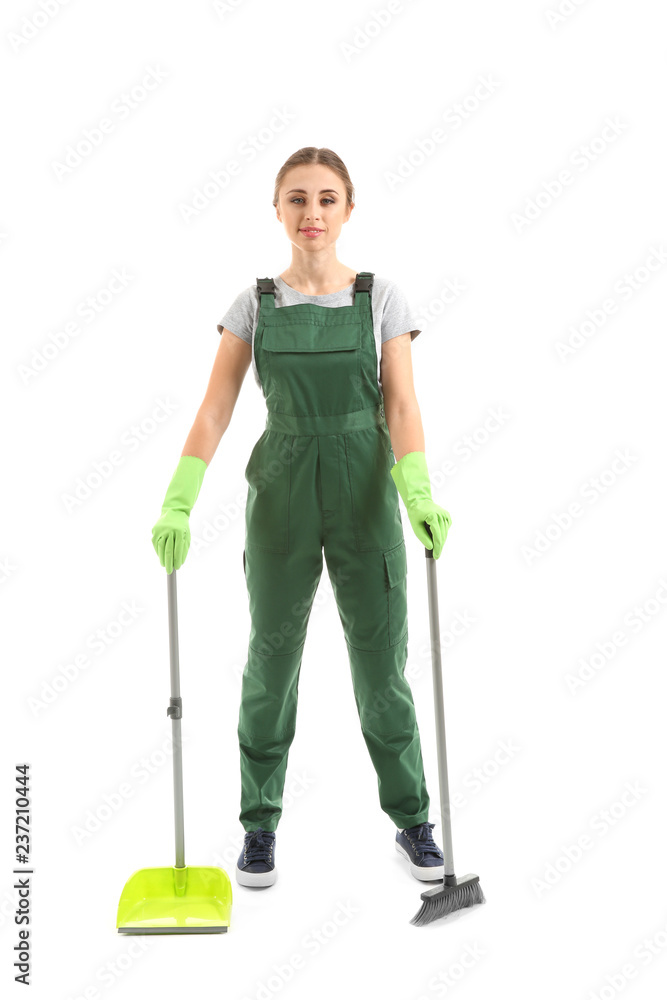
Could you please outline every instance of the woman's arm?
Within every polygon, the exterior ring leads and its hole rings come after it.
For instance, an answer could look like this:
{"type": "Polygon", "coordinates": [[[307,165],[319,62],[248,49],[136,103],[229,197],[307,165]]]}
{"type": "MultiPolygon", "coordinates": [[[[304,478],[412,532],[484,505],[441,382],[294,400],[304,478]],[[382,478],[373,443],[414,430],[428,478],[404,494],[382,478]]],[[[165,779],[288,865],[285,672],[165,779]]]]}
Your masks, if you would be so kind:
{"type": "Polygon", "coordinates": [[[182,451],[182,456],[193,456],[201,458],[208,466],[230,421],[243,381],[252,359],[252,346],[223,327],[216,356],[205,395],[182,451]]]}
{"type": "Polygon", "coordinates": [[[381,367],[382,386],[385,397],[385,415],[397,463],[389,470],[406,508],[411,525],[419,541],[428,549],[432,549],[434,559],[439,558],[451,523],[450,513],[433,501],[425,453],[424,436],[420,413],[414,389],[411,359],[411,334],[407,333],[391,339],[383,344],[381,367]]]}
{"type": "Polygon", "coordinates": [[[397,462],[407,453],[415,451],[425,451],[424,434],[420,411],[414,388],[411,355],[411,332],[390,339],[383,344],[380,371],[384,401],[385,416],[390,435],[393,451],[397,462]]]}

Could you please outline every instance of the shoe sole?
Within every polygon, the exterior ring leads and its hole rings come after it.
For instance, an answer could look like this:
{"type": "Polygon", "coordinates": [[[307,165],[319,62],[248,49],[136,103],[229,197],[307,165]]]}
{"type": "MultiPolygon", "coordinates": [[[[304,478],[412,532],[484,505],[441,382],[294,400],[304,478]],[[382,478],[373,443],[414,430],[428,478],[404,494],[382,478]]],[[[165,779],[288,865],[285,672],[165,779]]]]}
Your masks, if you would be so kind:
{"type": "Polygon", "coordinates": [[[409,863],[411,872],[414,877],[421,881],[432,881],[444,879],[444,864],[437,867],[424,868],[416,865],[412,862],[406,850],[396,841],[394,841],[396,849],[409,863]]]}
{"type": "Polygon", "coordinates": [[[236,877],[239,884],[246,886],[256,886],[261,887],[273,885],[276,880],[278,872],[275,869],[271,871],[265,872],[254,873],[243,871],[237,867],[236,872],[236,877]]]}

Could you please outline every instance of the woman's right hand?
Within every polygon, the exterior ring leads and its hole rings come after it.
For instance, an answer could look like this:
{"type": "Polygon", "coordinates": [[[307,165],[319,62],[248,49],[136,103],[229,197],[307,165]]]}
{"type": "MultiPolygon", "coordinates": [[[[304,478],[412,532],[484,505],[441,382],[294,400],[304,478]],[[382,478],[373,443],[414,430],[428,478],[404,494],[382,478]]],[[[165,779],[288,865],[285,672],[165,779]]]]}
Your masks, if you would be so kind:
{"type": "Polygon", "coordinates": [[[184,562],[188,552],[191,538],[189,524],[189,515],[181,510],[171,510],[166,511],[158,520],[152,530],[152,544],[163,566],[169,574],[175,569],[180,569],[184,562]]]}
{"type": "Polygon", "coordinates": [[[171,481],[163,504],[160,517],[152,529],[152,542],[161,564],[169,573],[181,567],[185,560],[190,544],[189,516],[199,494],[207,466],[204,460],[196,456],[181,456],[171,481]]]}

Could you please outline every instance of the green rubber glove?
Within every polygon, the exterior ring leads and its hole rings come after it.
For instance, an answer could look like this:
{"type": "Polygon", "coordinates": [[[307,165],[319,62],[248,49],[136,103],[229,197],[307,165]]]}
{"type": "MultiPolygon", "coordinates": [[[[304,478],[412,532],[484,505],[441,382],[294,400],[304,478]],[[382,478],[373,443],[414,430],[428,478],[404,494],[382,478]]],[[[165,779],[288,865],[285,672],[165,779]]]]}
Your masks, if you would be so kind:
{"type": "Polygon", "coordinates": [[[195,456],[181,456],[167,491],[162,508],[161,516],[152,529],[152,542],[161,564],[169,573],[181,567],[185,560],[190,544],[189,516],[198,496],[207,467],[203,459],[195,456]]]}
{"type": "Polygon", "coordinates": [[[424,451],[413,451],[405,454],[393,467],[390,472],[406,508],[413,529],[420,542],[428,549],[433,549],[434,558],[439,558],[443,548],[451,522],[451,518],[448,512],[434,502],[431,495],[431,486],[424,451]],[[433,541],[424,525],[425,521],[429,525],[433,537],[433,541]]]}

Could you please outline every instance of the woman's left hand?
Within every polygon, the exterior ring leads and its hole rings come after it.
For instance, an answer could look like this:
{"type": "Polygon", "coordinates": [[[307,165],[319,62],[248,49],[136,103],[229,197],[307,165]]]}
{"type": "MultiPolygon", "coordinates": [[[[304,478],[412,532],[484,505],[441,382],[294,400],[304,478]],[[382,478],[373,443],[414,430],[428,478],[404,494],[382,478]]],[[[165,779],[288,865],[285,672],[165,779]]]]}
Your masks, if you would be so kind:
{"type": "Polygon", "coordinates": [[[420,542],[428,549],[433,549],[433,556],[437,559],[441,554],[451,522],[451,518],[448,512],[433,501],[429,476],[424,451],[413,451],[406,454],[389,470],[406,508],[413,529],[420,542]],[[432,530],[433,541],[425,526],[426,522],[432,530]]]}
{"type": "Polygon", "coordinates": [[[411,505],[407,510],[411,525],[417,537],[427,549],[433,549],[433,555],[435,559],[439,558],[445,543],[451,522],[450,513],[433,501],[423,500],[411,505]],[[432,534],[432,540],[426,525],[427,523],[432,534]]]}

